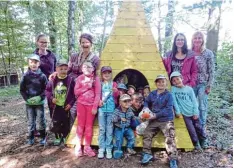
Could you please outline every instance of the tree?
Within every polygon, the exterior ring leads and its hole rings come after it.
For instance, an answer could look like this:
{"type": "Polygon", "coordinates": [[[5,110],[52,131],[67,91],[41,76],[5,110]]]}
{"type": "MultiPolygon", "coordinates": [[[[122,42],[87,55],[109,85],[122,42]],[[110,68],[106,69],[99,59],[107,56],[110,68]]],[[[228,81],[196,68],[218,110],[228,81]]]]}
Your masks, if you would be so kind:
{"type": "Polygon", "coordinates": [[[69,6],[68,9],[68,25],[67,29],[68,39],[68,55],[69,55],[74,51],[75,45],[75,13],[76,5],[76,1],[72,0],[70,1],[68,1],[69,6]]]}

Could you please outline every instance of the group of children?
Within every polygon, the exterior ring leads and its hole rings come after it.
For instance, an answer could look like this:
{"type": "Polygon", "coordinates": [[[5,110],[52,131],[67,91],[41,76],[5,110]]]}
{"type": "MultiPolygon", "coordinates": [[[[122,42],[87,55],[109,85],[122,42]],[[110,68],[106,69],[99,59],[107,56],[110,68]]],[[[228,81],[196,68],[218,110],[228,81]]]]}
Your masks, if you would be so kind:
{"type": "Polygon", "coordinates": [[[28,62],[29,68],[23,77],[20,86],[20,91],[26,103],[26,109],[28,121],[28,125],[29,137],[28,144],[34,145],[34,136],[33,132],[36,127],[36,117],[39,124],[38,130],[41,134],[41,139],[40,144],[44,145],[46,142],[46,127],[44,109],[44,101],[46,96],[48,102],[52,123],[49,128],[55,133],[56,138],[53,144],[58,145],[65,141],[70,130],[69,121],[69,110],[77,100],[77,118],[78,122],[77,129],[77,143],[75,149],[75,155],[78,157],[85,155],[92,157],[97,154],[90,148],[93,132],[93,123],[98,112],[99,133],[98,144],[99,142],[98,158],[117,158],[118,151],[122,151],[123,137],[127,139],[126,149],[129,154],[137,154],[134,150],[135,139],[134,130],[143,120],[138,115],[140,111],[151,111],[152,113],[148,120],[148,125],[143,134],[143,153],[141,163],[148,164],[153,158],[151,151],[152,138],[161,130],[165,136],[166,150],[170,159],[170,167],[177,167],[177,151],[175,142],[174,113],[180,118],[184,118],[189,134],[196,149],[200,150],[207,147],[207,140],[205,132],[201,126],[198,119],[198,107],[195,95],[192,88],[188,86],[184,86],[182,82],[182,75],[178,72],[173,72],[170,76],[170,81],[172,85],[172,92],[167,91],[167,78],[163,75],[156,76],[155,83],[157,90],[150,92],[149,85],[142,88],[136,93],[136,88],[130,84],[128,88],[122,83],[118,84],[112,80],[112,68],[108,66],[101,67],[101,79],[96,75],[95,70],[91,62],[84,62],[82,66],[82,74],[75,80],[67,75],[68,67],[67,61],[59,60],[56,66],[57,76],[48,82],[46,76],[39,70],[40,58],[37,54],[29,55],[28,62]],[[82,147],[82,138],[84,142],[82,147]]]}

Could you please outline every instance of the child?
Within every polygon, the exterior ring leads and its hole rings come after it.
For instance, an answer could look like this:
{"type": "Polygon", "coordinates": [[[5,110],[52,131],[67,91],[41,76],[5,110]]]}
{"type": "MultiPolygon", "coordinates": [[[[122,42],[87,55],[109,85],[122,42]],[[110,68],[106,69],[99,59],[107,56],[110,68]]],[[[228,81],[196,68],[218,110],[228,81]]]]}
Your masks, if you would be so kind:
{"type": "Polygon", "coordinates": [[[123,142],[123,138],[126,137],[127,141],[127,146],[126,144],[127,150],[127,152],[130,154],[136,154],[136,153],[133,149],[135,141],[135,138],[134,133],[130,126],[131,122],[131,121],[135,119],[135,117],[133,113],[130,108],[131,97],[129,95],[125,94],[122,94],[120,98],[120,106],[116,108],[113,117],[114,131],[115,141],[116,145],[115,146],[116,150],[122,147],[123,142]]]}
{"type": "Polygon", "coordinates": [[[143,93],[144,99],[146,99],[150,92],[150,88],[149,85],[146,85],[144,88],[143,93]]]}
{"type": "Polygon", "coordinates": [[[203,130],[198,118],[199,114],[198,106],[196,98],[194,92],[192,88],[188,86],[185,86],[182,81],[182,77],[180,73],[176,71],[171,74],[170,79],[172,83],[172,92],[174,104],[176,115],[178,117],[182,117],[181,115],[182,113],[187,128],[190,136],[194,145],[196,150],[202,150],[201,147],[206,149],[207,145],[207,139],[204,130],[203,130]]]}
{"type": "Polygon", "coordinates": [[[69,132],[70,128],[69,119],[70,113],[70,109],[73,105],[75,101],[74,90],[75,81],[69,76],[67,76],[68,69],[68,65],[66,60],[59,60],[57,64],[56,63],[56,68],[57,76],[52,80],[50,80],[46,88],[46,94],[48,102],[48,105],[50,109],[50,116],[52,120],[53,124],[53,127],[51,131],[55,133],[55,137],[54,144],[56,146],[60,145],[63,141],[65,144],[65,140],[69,132]]]}
{"type": "Polygon", "coordinates": [[[136,93],[132,95],[131,98],[132,102],[131,103],[131,107],[130,107],[133,112],[135,116],[138,116],[141,111],[143,108],[142,100],[141,99],[141,95],[138,93],[136,93]]]}
{"type": "Polygon", "coordinates": [[[101,89],[100,80],[98,76],[96,76],[94,71],[95,69],[90,61],[85,61],[82,66],[82,70],[83,74],[78,77],[76,81],[74,92],[77,99],[77,122],[78,120],[77,129],[77,138],[78,140],[75,149],[75,155],[80,158],[83,154],[89,156],[89,157],[93,157],[96,155],[94,151],[90,147],[92,139],[93,131],[93,125],[95,117],[97,112],[97,108],[100,100],[101,89]],[[84,136],[84,150],[82,150],[81,145],[81,141],[84,136]]]}
{"type": "Polygon", "coordinates": [[[136,92],[136,88],[132,85],[129,85],[128,88],[128,90],[127,94],[131,96],[136,92]]]}
{"type": "Polygon", "coordinates": [[[102,93],[101,99],[99,105],[98,122],[99,120],[99,137],[98,142],[99,140],[99,145],[98,158],[102,159],[103,157],[104,159],[104,153],[106,149],[106,156],[107,160],[112,158],[112,152],[113,144],[112,146],[113,132],[113,127],[112,118],[117,100],[118,94],[117,83],[113,82],[112,79],[112,68],[108,66],[104,66],[101,69],[102,84],[101,82],[102,89],[101,93],[102,93]]]}
{"type": "MultiPolygon", "coordinates": [[[[156,79],[155,80],[155,84],[157,88],[157,90],[152,91],[146,99],[144,104],[144,108],[149,108],[149,104],[152,104],[152,111],[154,115],[149,118],[149,123],[145,130],[144,134],[143,135],[143,157],[141,161],[143,165],[150,163],[148,162],[153,159],[153,155],[151,154],[151,150],[152,138],[161,130],[163,133],[165,137],[165,142],[166,150],[169,156],[170,163],[170,167],[173,168],[177,168],[177,150],[175,142],[175,131],[173,119],[174,119],[173,108],[173,103],[172,94],[168,91],[166,90],[167,86],[167,80],[165,76],[163,75],[158,75],[156,79]]],[[[145,111],[144,109],[142,110],[145,111]]]]}
{"type": "Polygon", "coordinates": [[[119,83],[117,88],[119,92],[120,97],[122,94],[126,94],[128,90],[126,86],[124,85],[126,84],[120,83],[119,83]]]}
{"type": "Polygon", "coordinates": [[[143,87],[139,87],[137,90],[137,92],[143,95],[143,92],[144,88],[143,87]]]}
{"type": "Polygon", "coordinates": [[[36,118],[37,118],[39,125],[39,131],[42,139],[40,140],[40,144],[43,145],[46,143],[45,135],[46,133],[46,128],[45,117],[44,108],[45,90],[47,82],[47,77],[43,74],[39,68],[40,64],[40,58],[37,54],[33,54],[28,57],[28,66],[29,66],[28,70],[23,76],[20,85],[20,92],[22,96],[26,103],[26,108],[28,123],[28,129],[29,135],[28,144],[33,146],[34,142],[34,131],[36,127],[36,118]]]}

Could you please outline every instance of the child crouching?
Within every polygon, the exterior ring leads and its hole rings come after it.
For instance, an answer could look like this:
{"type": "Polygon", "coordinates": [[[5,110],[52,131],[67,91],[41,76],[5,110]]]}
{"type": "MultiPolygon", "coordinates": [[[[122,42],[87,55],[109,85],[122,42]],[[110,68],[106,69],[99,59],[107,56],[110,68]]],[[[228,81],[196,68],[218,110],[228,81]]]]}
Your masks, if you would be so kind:
{"type": "Polygon", "coordinates": [[[170,77],[173,86],[172,87],[172,92],[174,104],[176,115],[178,117],[182,117],[181,115],[182,113],[187,128],[190,136],[194,145],[196,150],[202,150],[201,147],[206,149],[207,145],[207,139],[204,131],[199,121],[198,117],[199,113],[197,101],[193,90],[191,87],[183,85],[182,78],[181,74],[178,72],[173,72],[170,77]]]}
{"type": "Polygon", "coordinates": [[[114,113],[113,120],[114,128],[115,144],[114,159],[115,157],[115,153],[117,150],[121,150],[122,144],[123,144],[123,140],[124,136],[127,140],[127,144],[126,146],[127,148],[127,152],[130,154],[136,154],[136,153],[133,149],[135,142],[135,138],[133,130],[132,130],[130,125],[132,120],[136,119],[135,118],[134,114],[131,110],[130,108],[131,102],[131,98],[129,95],[125,94],[124,94],[122,95],[121,96],[119,101],[120,105],[120,106],[116,108],[114,113]]]}
{"type": "Polygon", "coordinates": [[[75,83],[73,79],[69,76],[67,76],[68,66],[66,60],[61,60],[57,63],[56,68],[57,75],[54,79],[50,81],[49,82],[46,88],[46,94],[48,101],[49,106],[50,104],[50,112],[51,112],[50,116],[52,120],[53,126],[50,130],[55,133],[55,137],[54,144],[56,146],[60,145],[62,142],[65,143],[65,140],[68,134],[70,129],[69,122],[70,113],[70,109],[73,105],[75,101],[74,90],[75,83]]]}

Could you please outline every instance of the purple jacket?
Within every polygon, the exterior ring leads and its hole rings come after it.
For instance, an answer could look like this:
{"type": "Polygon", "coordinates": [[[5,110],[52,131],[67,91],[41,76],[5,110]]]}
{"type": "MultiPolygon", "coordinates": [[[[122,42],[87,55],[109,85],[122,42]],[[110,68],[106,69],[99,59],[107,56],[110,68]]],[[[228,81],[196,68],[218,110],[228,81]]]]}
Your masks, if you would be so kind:
{"type": "Polygon", "coordinates": [[[48,80],[50,74],[51,75],[54,71],[55,73],[56,67],[56,62],[57,62],[55,54],[52,51],[48,50],[47,49],[48,54],[46,55],[39,55],[39,50],[38,48],[33,52],[36,54],[40,56],[40,67],[39,67],[44,74],[45,74],[48,80]]]}
{"type": "MultiPolygon", "coordinates": [[[[183,79],[183,83],[184,85],[188,85],[192,87],[196,86],[197,76],[197,67],[195,58],[194,54],[195,53],[190,50],[189,50],[186,57],[185,58],[182,67],[182,72],[181,72],[183,79]]],[[[172,55],[172,51],[170,51],[165,54],[165,58],[163,60],[164,65],[168,74],[169,77],[172,72],[171,69],[172,55]]]]}
{"type": "MultiPolygon", "coordinates": [[[[64,107],[69,104],[72,107],[75,102],[74,89],[75,84],[74,79],[68,76],[62,80],[66,80],[66,82],[65,82],[67,87],[66,100],[64,106],[64,107]]],[[[50,110],[54,108],[55,106],[56,105],[52,103],[52,99],[54,98],[54,89],[56,86],[59,80],[57,76],[56,75],[55,79],[49,81],[46,87],[45,93],[48,101],[48,103],[50,110]]]]}

